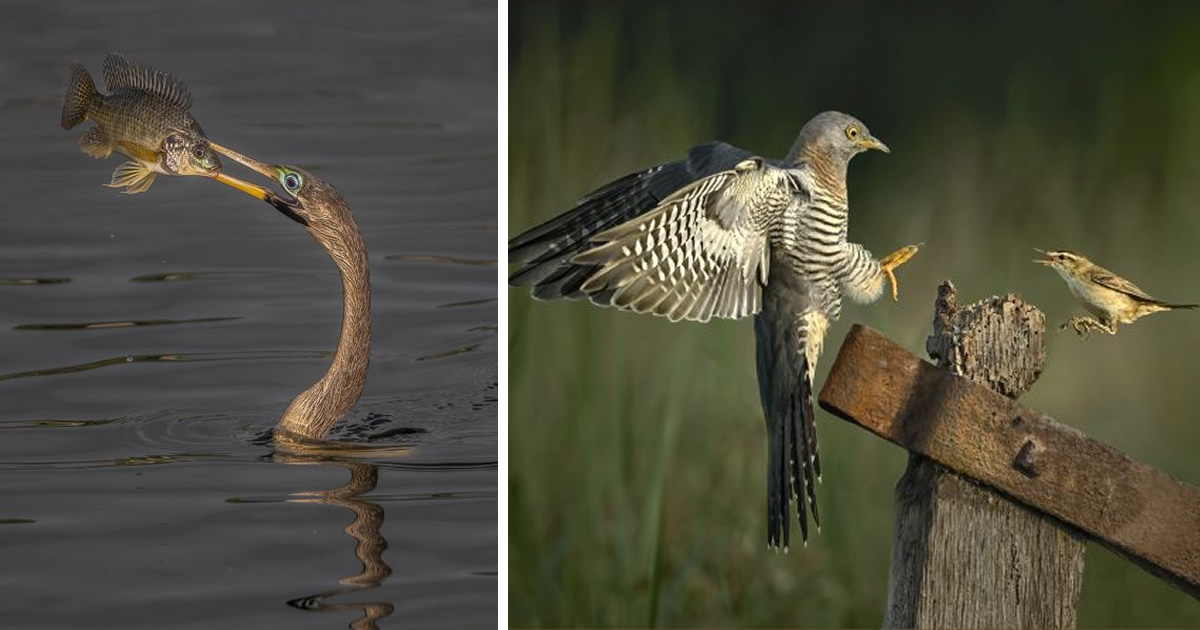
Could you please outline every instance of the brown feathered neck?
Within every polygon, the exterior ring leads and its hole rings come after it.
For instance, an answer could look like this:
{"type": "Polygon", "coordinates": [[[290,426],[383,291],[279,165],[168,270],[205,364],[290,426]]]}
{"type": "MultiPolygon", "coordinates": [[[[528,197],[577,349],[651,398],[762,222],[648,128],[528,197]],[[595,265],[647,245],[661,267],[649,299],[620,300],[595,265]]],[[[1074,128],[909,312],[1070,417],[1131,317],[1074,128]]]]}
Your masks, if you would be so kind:
{"type": "Polygon", "coordinates": [[[848,160],[835,154],[826,147],[817,143],[809,143],[801,146],[794,157],[794,164],[807,163],[812,172],[814,181],[824,193],[846,205],[848,201],[846,181],[848,164],[848,160]]]}
{"type": "Polygon", "coordinates": [[[343,318],[338,346],[328,371],[320,380],[293,400],[279,423],[280,431],[311,439],[321,439],[356,403],[365,385],[370,353],[370,295],[368,259],[360,232],[344,200],[334,193],[322,216],[309,221],[308,229],[314,238],[328,253],[339,269],[343,287],[343,318]]]}

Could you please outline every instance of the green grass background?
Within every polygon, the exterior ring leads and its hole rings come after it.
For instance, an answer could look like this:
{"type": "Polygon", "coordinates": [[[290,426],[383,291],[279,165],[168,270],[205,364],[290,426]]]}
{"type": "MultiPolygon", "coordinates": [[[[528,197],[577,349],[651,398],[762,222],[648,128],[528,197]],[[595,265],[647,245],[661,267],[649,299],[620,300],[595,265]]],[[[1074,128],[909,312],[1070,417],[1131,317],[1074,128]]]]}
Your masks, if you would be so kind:
{"type": "MultiPolygon", "coordinates": [[[[681,156],[695,144],[719,138],[768,156],[783,156],[803,122],[820,110],[837,109],[861,117],[894,152],[859,156],[850,167],[851,237],[881,255],[911,241],[927,247],[900,271],[901,302],[848,307],[830,333],[817,387],[851,322],[873,325],[922,356],[938,281],[955,280],[962,302],[1014,291],[1040,307],[1054,326],[1077,311],[1060,279],[1032,262],[1032,246],[1077,249],[1168,301],[1200,301],[1200,8],[1185,3],[964,4],[591,2],[514,2],[510,7],[509,232],[513,234],[568,209],[580,195],[622,174],[681,156]]],[[[901,450],[818,410],[825,479],[820,489],[823,532],[786,556],[767,551],[765,543],[765,434],[755,383],[751,322],[676,323],[572,302],[535,303],[524,290],[510,289],[510,623],[516,626],[880,626],[885,605],[895,486],[906,461],[901,450]]],[[[1200,312],[1158,314],[1110,336],[1049,335],[1047,368],[1025,402],[1193,485],[1200,485],[1200,312]]],[[[1079,619],[1080,626],[1199,626],[1200,604],[1094,544],[1090,546],[1079,619]]]]}

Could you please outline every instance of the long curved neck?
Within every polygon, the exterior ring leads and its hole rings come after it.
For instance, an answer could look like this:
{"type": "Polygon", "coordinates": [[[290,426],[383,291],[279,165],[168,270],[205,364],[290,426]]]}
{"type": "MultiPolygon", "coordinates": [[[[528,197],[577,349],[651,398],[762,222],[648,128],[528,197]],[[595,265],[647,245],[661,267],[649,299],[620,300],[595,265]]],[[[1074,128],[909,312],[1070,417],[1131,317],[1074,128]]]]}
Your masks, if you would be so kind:
{"type": "Polygon", "coordinates": [[[332,229],[309,228],[315,239],[324,247],[339,269],[343,287],[343,316],[339,343],[332,362],[326,374],[311,387],[293,400],[278,424],[279,431],[310,439],[321,439],[356,403],[365,385],[370,349],[370,299],[369,270],[366,251],[357,225],[347,212],[347,220],[332,229]]]}

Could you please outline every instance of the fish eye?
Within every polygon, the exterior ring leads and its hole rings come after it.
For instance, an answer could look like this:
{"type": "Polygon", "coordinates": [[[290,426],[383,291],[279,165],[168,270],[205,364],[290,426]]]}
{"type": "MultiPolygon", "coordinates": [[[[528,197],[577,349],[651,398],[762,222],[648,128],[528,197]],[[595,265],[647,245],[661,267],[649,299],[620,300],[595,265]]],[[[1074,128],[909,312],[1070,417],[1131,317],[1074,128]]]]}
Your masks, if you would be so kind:
{"type": "Polygon", "coordinates": [[[856,125],[851,124],[846,128],[845,133],[848,139],[853,140],[857,140],[860,135],[860,131],[856,125]]]}
{"type": "Polygon", "coordinates": [[[298,173],[289,171],[284,174],[281,178],[282,183],[289,193],[296,193],[303,185],[303,179],[298,173]]]}
{"type": "Polygon", "coordinates": [[[205,152],[202,147],[196,146],[198,147],[193,148],[192,153],[195,158],[199,159],[203,159],[205,156],[205,152]]]}

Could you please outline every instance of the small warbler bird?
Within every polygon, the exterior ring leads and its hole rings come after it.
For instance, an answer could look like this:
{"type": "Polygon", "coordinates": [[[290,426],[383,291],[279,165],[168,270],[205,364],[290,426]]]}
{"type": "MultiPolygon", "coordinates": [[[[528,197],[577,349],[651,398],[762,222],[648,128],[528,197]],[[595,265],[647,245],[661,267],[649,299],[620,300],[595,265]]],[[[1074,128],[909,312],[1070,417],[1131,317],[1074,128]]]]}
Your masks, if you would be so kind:
{"type": "Polygon", "coordinates": [[[1044,251],[1034,248],[1046,258],[1033,261],[1053,268],[1065,280],[1071,292],[1084,307],[1097,318],[1073,317],[1060,327],[1065,330],[1069,325],[1081,336],[1085,336],[1092,330],[1100,330],[1115,335],[1118,324],[1128,324],[1150,313],[1176,309],[1196,309],[1198,304],[1176,304],[1164,302],[1151,296],[1131,282],[1097,265],[1082,255],[1068,251],[1044,251]]]}

